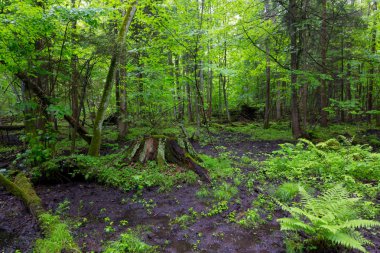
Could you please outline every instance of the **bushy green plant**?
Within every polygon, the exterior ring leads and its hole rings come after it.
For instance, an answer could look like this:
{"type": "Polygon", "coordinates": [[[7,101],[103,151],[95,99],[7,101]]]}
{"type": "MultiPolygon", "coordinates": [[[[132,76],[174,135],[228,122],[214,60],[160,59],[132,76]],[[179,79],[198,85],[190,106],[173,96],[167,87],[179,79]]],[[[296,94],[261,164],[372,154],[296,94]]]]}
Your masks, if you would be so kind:
{"type": "Polygon", "coordinates": [[[27,148],[24,153],[18,154],[17,159],[22,160],[25,164],[27,166],[33,167],[38,165],[48,160],[52,157],[54,151],[55,139],[55,134],[49,132],[45,132],[41,130],[36,133],[28,133],[23,137],[23,141],[28,142],[27,148]]]}
{"type": "Polygon", "coordinates": [[[274,194],[276,198],[283,202],[288,202],[294,199],[298,193],[299,191],[299,184],[290,182],[288,182],[279,186],[275,192],[275,194],[274,194]]]}
{"type": "Polygon", "coordinates": [[[287,211],[291,214],[291,218],[283,218],[277,219],[281,226],[281,230],[307,234],[311,238],[305,242],[316,246],[321,245],[326,245],[326,243],[332,247],[339,245],[347,248],[356,249],[366,253],[364,246],[372,243],[364,238],[361,233],[356,229],[361,228],[370,228],[376,226],[380,226],[380,222],[370,220],[360,219],[357,208],[360,203],[358,198],[351,198],[346,190],[340,184],[326,191],[318,197],[313,197],[309,195],[303,187],[299,187],[299,191],[302,198],[301,202],[303,206],[299,207],[282,205],[283,209],[287,211]]]}
{"type": "Polygon", "coordinates": [[[107,246],[106,247],[103,252],[106,253],[124,252],[139,253],[149,253],[156,252],[156,248],[149,245],[144,242],[142,242],[132,230],[129,230],[125,233],[121,234],[119,240],[117,241],[112,242],[107,246]]]}
{"type": "Polygon", "coordinates": [[[209,172],[212,179],[217,179],[233,177],[235,170],[232,166],[232,162],[229,158],[229,154],[222,153],[220,157],[219,158],[215,158],[205,155],[200,155],[200,157],[203,161],[203,166],[208,169],[209,172]]]}
{"type": "Polygon", "coordinates": [[[238,221],[238,224],[244,227],[249,228],[253,228],[257,227],[260,221],[262,220],[260,214],[259,214],[257,209],[248,209],[245,213],[243,218],[238,221]]]}
{"type": "Polygon", "coordinates": [[[223,200],[228,201],[232,199],[238,192],[238,191],[237,187],[233,186],[230,184],[226,182],[224,182],[220,184],[216,186],[215,186],[212,192],[213,198],[218,201],[222,201],[223,200]]]}
{"type": "Polygon", "coordinates": [[[189,208],[188,213],[189,214],[184,214],[180,216],[178,216],[172,220],[170,221],[170,225],[174,225],[177,224],[183,229],[185,229],[190,225],[195,222],[199,215],[193,208],[189,208]]]}

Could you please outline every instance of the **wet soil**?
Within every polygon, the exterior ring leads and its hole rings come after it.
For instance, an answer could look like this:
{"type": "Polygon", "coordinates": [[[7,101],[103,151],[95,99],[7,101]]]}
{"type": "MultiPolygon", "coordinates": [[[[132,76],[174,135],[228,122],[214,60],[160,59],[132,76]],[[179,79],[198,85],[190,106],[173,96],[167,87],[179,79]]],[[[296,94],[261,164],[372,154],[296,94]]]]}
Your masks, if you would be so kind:
{"type": "Polygon", "coordinates": [[[23,252],[30,252],[32,249],[34,241],[40,236],[40,233],[36,222],[20,200],[8,193],[2,188],[0,188],[0,252],[14,252],[17,248],[23,252]]]}
{"type": "MultiPolygon", "coordinates": [[[[177,217],[189,213],[190,207],[198,213],[206,212],[211,205],[210,201],[198,199],[195,194],[200,189],[201,185],[187,185],[179,186],[169,192],[160,192],[156,189],[146,189],[136,197],[136,192],[126,192],[92,183],[76,182],[53,185],[36,185],[36,191],[41,198],[45,207],[62,216],[69,224],[76,240],[84,252],[101,252],[105,245],[106,241],[117,239],[121,233],[125,232],[130,228],[139,232],[142,239],[149,244],[158,246],[160,252],[224,252],[228,253],[237,252],[241,253],[258,252],[285,252],[285,247],[283,243],[283,235],[276,220],[285,214],[275,212],[272,220],[254,229],[245,229],[235,223],[228,222],[228,214],[234,210],[238,216],[249,208],[252,202],[257,196],[257,192],[250,192],[242,187],[237,198],[241,201],[234,201],[229,204],[229,210],[220,214],[209,217],[200,216],[194,221],[183,227],[172,222],[177,217]]],[[[36,238],[40,236],[37,226],[20,201],[0,189],[0,249],[6,252],[13,252],[17,248],[25,252],[30,252],[36,238]]],[[[283,141],[253,141],[242,134],[223,132],[213,136],[213,143],[193,143],[198,152],[214,156],[218,154],[216,147],[224,146],[226,151],[230,151],[232,156],[237,160],[245,155],[256,160],[262,160],[266,158],[267,154],[279,148],[278,144],[283,141]]],[[[255,168],[244,168],[245,173],[255,168]]]]}
{"type": "Polygon", "coordinates": [[[287,141],[279,140],[272,140],[268,141],[260,140],[250,140],[251,136],[246,134],[229,132],[221,132],[217,134],[212,134],[210,140],[206,143],[201,143],[197,141],[193,141],[192,143],[194,147],[199,153],[203,153],[212,156],[217,157],[220,150],[231,152],[231,155],[236,158],[240,158],[243,156],[247,156],[252,159],[260,161],[265,160],[268,155],[272,152],[279,149],[279,144],[285,143],[287,141]]]}
{"type": "MultiPolygon", "coordinates": [[[[157,193],[157,190],[145,191],[137,200],[132,193],[126,193],[115,189],[109,188],[92,183],[71,183],[51,186],[39,186],[35,189],[48,209],[57,210],[59,204],[66,200],[70,202],[69,209],[62,213],[75,229],[72,231],[78,243],[85,252],[93,251],[100,252],[104,243],[100,238],[104,240],[116,240],[119,234],[131,228],[141,231],[141,235],[145,242],[159,246],[161,252],[283,252],[282,236],[277,223],[271,222],[254,230],[244,229],[233,223],[227,223],[227,213],[210,217],[200,217],[186,228],[182,228],[176,224],[170,224],[170,221],[181,215],[188,213],[190,208],[199,213],[206,210],[208,203],[200,201],[194,194],[200,186],[185,186],[179,187],[168,193],[157,193]],[[107,232],[107,227],[112,221],[115,231],[107,232]],[[124,220],[128,221],[127,225],[122,224],[124,220]],[[83,222],[84,217],[87,221],[83,222]]],[[[255,196],[242,196],[241,204],[231,206],[230,210],[240,212],[246,210],[255,196]]]]}

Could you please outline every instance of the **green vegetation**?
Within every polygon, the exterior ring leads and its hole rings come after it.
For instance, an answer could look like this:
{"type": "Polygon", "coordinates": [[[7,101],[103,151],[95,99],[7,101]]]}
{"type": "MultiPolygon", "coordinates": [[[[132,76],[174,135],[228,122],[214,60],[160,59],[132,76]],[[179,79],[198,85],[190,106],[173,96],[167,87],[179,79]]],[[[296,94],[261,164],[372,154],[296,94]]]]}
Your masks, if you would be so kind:
{"type": "Polygon", "coordinates": [[[380,154],[371,152],[371,147],[364,145],[352,145],[345,137],[341,136],[338,141],[337,139],[332,139],[319,143],[315,145],[309,141],[305,140],[301,140],[296,144],[281,144],[281,150],[275,152],[275,155],[265,163],[265,170],[267,175],[270,179],[281,178],[290,181],[295,181],[320,188],[340,182],[351,191],[361,196],[375,197],[379,191],[380,169],[380,154]]]}
{"type": "Polygon", "coordinates": [[[248,228],[252,228],[250,229],[257,227],[262,220],[261,217],[257,211],[257,209],[248,209],[244,214],[243,218],[239,219],[237,223],[242,226],[248,228]]]}
{"type": "Polygon", "coordinates": [[[281,230],[307,234],[310,237],[302,242],[303,246],[313,245],[318,248],[324,245],[324,247],[333,248],[337,245],[359,250],[363,252],[367,252],[363,245],[371,244],[371,242],[365,239],[358,229],[363,228],[368,228],[380,226],[380,222],[361,219],[358,211],[358,207],[361,203],[359,198],[351,198],[346,190],[342,186],[337,185],[315,198],[309,195],[304,188],[300,187],[299,191],[301,195],[301,207],[294,206],[290,207],[283,205],[283,208],[291,214],[291,218],[284,218],[278,219],[281,226],[281,230]]]}
{"type": "Polygon", "coordinates": [[[246,134],[249,135],[252,140],[280,140],[287,141],[292,140],[292,135],[291,130],[288,122],[278,122],[280,123],[275,123],[271,125],[269,129],[263,129],[260,124],[250,123],[252,124],[234,124],[234,126],[228,126],[223,129],[233,132],[246,134]]]}
{"type": "Polygon", "coordinates": [[[125,233],[121,234],[119,239],[118,241],[110,242],[108,246],[105,248],[104,252],[107,253],[121,252],[142,253],[149,253],[156,252],[156,251],[155,247],[153,247],[141,241],[137,236],[132,230],[129,230],[125,233]]]}
{"type": "Polygon", "coordinates": [[[42,239],[37,239],[34,250],[35,252],[46,253],[58,253],[64,250],[71,252],[80,252],[75,243],[74,244],[74,240],[69,231],[67,224],[61,222],[58,216],[52,215],[48,213],[41,214],[39,217],[42,229],[45,233],[45,237],[42,239]]]}
{"type": "MultiPolygon", "coordinates": [[[[379,0],[118,0],[0,0],[0,186],[23,201],[27,209],[22,210],[5,194],[0,194],[0,217],[15,219],[28,210],[41,227],[44,238],[29,244],[19,240],[27,252],[35,244],[35,252],[105,251],[109,252],[192,251],[222,251],[224,234],[240,236],[235,245],[226,239],[230,252],[246,249],[260,252],[262,245],[240,245],[277,241],[266,247],[266,251],[283,251],[285,246],[278,241],[283,238],[288,251],[341,251],[353,249],[364,251],[379,245],[380,238],[373,236],[374,246],[362,236],[368,228],[378,225],[380,214],[380,60],[379,39],[380,19],[379,0]],[[157,245],[151,246],[140,241],[139,236],[157,245]],[[205,232],[215,233],[212,244],[205,232]],[[56,208],[54,212],[44,210],[44,206],[56,208]],[[137,233],[139,227],[144,227],[144,233],[137,233]],[[118,236],[119,240],[107,243],[118,236]],[[74,242],[82,243],[79,249],[74,242]]],[[[6,252],[14,250],[16,242],[27,230],[13,232],[9,227],[11,232],[0,246],[6,252]]]]}
{"type": "Polygon", "coordinates": [[[276,198],[283,202],[288,202],[292,200],[296,197],[299,192],[299,184],[290,182],[288,182],[279,186],[274,194],[276,198]]]}

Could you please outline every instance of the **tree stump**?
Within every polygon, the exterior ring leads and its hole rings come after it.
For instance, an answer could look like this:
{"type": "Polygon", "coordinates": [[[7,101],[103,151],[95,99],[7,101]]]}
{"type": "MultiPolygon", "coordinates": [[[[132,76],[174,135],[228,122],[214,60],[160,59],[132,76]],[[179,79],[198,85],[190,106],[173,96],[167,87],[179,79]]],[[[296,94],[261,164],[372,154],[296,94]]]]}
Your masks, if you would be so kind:
{"type": "Polygon", "coordinates": [[[134,162],[145,163],[148,161],[156,161],[159,166],[161,166],[167,163],[177,164],[183,168],[192,170],[205,182],[210,183],[211,181],[207,170],[200,165],[201,160],[198,156],[190,142],[185,139],[165,136],[154,135],[135,141],[131,147],[127,149],[127,153],[126,158],[127,162],[134,162]]]}

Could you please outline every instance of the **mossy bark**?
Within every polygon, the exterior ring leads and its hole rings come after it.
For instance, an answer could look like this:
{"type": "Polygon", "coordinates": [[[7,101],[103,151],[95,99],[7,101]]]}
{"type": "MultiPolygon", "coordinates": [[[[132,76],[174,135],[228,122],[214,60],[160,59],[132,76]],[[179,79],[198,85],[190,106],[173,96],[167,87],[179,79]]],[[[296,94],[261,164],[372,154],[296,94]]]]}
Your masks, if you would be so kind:
{"type": "MultiPolygon", "coordinates": [[[[53,233],[55,227],[51,227],[47,228],[46,224],[44,224],[43,217],[44,214],[49,214],[43,208],[41,200],[38,196],[33,187],[31,183],[24,173],[19,173],[15,178],[14,183],[8,179],[2,174],[0,172],[0,184],[4,186],[8,191],[17,197],[20,198],[30,211],[30,212],[37,220],[39,225],[43,231],[43,234],[48,238],[50,237],[50,233],[53,233]]],[[[79,247],[74,243],[71,237],[71,242],[69,246],[65,252],[79,252],[79,247]]],[[[62,223],[58,222],[54,226],[58,226],[62,223]]]]}
{"type": "Polygon", "coordinates": [[[129,10],[125,16],[119,33],[115,49],[113,53],[105,84],[100,104],[96,116],[94,124],[93,135],[89,149],[88,154],[92,156],[99,156],[101,142],[102,128],[105,115],[109,102],[112,91],[113,83],[113,79],[115,75],[117,62],[120,56],[121,49],[125,42],[126,34],[128,30],[133,18],[136,11],[136,2],[129,10]]]}
{"type": "Polygon", "coordinates": [[[0,173],[0,182],[9,192],[18,197],[23,201],[30,211],[34,217],[39,218],[37,217],[45,211],[42,207],[41,201],[34,190],[30,182],[23,173],[19,173],[16,177],[14,182],[12,182],[5,177],[5,176],[0,173]]]}

